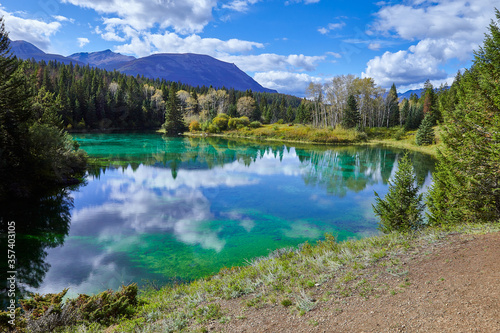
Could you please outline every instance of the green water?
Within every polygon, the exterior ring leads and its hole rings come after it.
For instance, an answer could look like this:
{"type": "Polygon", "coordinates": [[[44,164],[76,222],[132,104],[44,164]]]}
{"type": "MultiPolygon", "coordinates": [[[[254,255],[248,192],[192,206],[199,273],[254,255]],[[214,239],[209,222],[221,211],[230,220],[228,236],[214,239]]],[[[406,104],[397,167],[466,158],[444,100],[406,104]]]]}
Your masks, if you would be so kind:
{"type": "MultiPolygon", "coordinates": [[[[332,233],[340,240],[377,234],[375,217],[371,206],[374,201],[374,190],[383,196],[387,191],[387,181],[394,172],[402,151],[375,147],[339,147],[284,145],[209,138],[167,138],[154,133],[137,134],[88,134],[75,136],[81,146],[96,162],[89,172],[86,184],[70,191],[63,191],[53,198],[33,201],[27,206],[25,202],[12,203],[4,207],[3,219],[30,224],[18,230],[18,242],[24,250],[20,252],[18,261],[26,266],[19,278],[25,289],[42,293],[56,292],[69,287],[71,294],[96,292],[111,288],[116,289],[123,283],[155,281],[159,284],[187,281],[216,272],[223,267],[244,264],[246,260],[265,255],[277,248],[296,246],[306,241],[313,242],[322,238],[325,232],[332,233]]],[[[422,154],[412,153],[412,159],[421,185],[430,185],[434,161],[422,154]]]]}

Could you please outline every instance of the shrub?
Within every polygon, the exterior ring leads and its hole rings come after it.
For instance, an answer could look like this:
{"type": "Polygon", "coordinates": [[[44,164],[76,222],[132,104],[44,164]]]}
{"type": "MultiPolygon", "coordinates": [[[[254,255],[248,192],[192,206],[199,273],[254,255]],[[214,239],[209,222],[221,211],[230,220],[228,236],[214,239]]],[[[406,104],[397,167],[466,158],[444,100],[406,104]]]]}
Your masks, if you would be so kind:
{"type": "Polygon", "coordinates": [[[284,122],[284,120],[283,119],[279,119],[276,123],[277,124],[283,124],[284,122]]]}
{"type": "Polygon", "coordinates": [[[258,121],[255,121],[251,122],[248,126],[252,128],[258,128],[262,126],[262,124],[258,121]]]}
{"type": "Polygon", "coordinates": [[[75,299],[70,301],[69,306],[74,307],[79,313],[82,319],[91,322],[98,322],[106,325],[110,325],[117,319],[124,317],[131,317],[135,312],[135,307],[137,304],[137,284],[132,284],[128,286],[122,286],[120,290],[116,292],[108,290],[93,296],[90,296],[82,294],[75,299]]]}
{"type": "Polygon", "coordinates": [[[190,132],[199,131],[201,130],[201,126],[199,122],[196,120],[194,120],[190,122],[189,126],[189,130],[190,132]]]}
{"type": "Polygon", "coordinates": [[[228,126],[228,122],[229,118],[227,115],[223,114],[220,114],[212,120],[212,124],[216,126],[221,130],[226,130],[228,126]]]}
{"type": "Polygon", "coordinates": [[[233,118],[229,119],[228,124],[229,129],[238,129],[249,125],[250,123],[249,118],[245,116],[238,118],[233,118]]]}
{"type": "Polygon", "coordinates": [[[398,141],[402,139],[403,138],[405,134],[405,130],[404,127],[400,127],[393,135],[393,138],[398,141]]]}
{"type": "Polygon", "coordinates": [[[209,123],[207,128],[207,132],[212,133],[220,133],[220,128],[216,125],[212,123],[209,123]]]}

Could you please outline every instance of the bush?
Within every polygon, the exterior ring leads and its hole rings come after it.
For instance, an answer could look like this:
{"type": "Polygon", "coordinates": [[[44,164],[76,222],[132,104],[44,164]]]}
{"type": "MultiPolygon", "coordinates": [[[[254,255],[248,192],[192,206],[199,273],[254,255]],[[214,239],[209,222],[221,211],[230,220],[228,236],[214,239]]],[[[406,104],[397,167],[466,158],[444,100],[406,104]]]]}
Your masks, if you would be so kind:
{"type": "Polygon", "coordinates": [[[207,132],[212,133],[220,133],[220,128],[216,125],[212,123],[210,123],[207,128],[207,132]]]}
{"type": "Polygon", "coordinates": [[[137,304],[137,284],[132,284],[128,286],[122,286],[120,290],[114,293],[112,290],[105,291],[96,295],[92,296],[81,294],[74,300],[70,301],[69,306],[74,307],[79,313],[82,319],[91,322],[98,322],[106,325],[110,325],[116,320],[122,317],[131,317],[135,312],[135,308],[137,304]]]}
{"type": "Polygon", "coordinates": [[[279,119],[276,123],[277,124],[283,124],[284,122],[284,120],[283,119],[279,119]]]}
{"type": "Polygon", "coordinates": [[[249,125],[250,123],[249,118],[245,116],[238,118],[233,118],[229,119],[228,124],[229,129],[238,129],[249,125]]]}
{"type": "Polygon", "coordinates": [[[189,130],[190,132],[199,131],[201,130],[201,126],[199,122],[195,120],[194,120],[190,122],[189,126],[189,130]]]}
{"type": "Polygon", "coordinates": [[[262,124],[258,121],[255,121],[251,122],[248,126],[252,128],[258,128],[262,126],[262,124]]]}
{"type": "Polygon", "coordinates": [[[223,114],[220,114],[212,120],[212,124],[216,126],[221,130],[226,130],[228,126],[228,122],[229,118],[227,115],[223,114]]]}
{"type": "Polygon", "coordinates": [[[405,135],[405,131],[404,127],[400,127],[393,135],[393,138],[398,141],[402,139],[403,139],[404,135],[405,135]]]}

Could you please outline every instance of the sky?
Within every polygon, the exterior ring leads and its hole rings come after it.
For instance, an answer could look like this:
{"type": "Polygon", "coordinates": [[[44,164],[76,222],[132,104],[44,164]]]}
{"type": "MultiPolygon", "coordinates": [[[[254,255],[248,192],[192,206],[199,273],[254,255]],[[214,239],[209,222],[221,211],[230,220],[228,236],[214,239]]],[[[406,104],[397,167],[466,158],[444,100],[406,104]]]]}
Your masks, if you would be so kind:
{"type": "Polygon", "coordinates": [[[500,8],[499,0],[434,0],[380,1],[324,0],[56,0],[0,0],[0,16],[4,17],[6,28],[11,39],[28,41],[48,53],[55,53],[67,56],[74,53],[101,51],[107,49],[124,54],[140,57],[156,53],[196,53],[209,55],[223,61],[233,63],[265,87],[302,97],[310,82],[326,84],[335,76],[353,74],[359,77],[372,77],[379,86],[388,89],[394,82],[399,92],[421,88],[428,78],[435,87],[445,83],[451,84],[457,72],[471,66],[474,51],[482,44],[489,25],[495,17],[495,5],[500,8]]]}

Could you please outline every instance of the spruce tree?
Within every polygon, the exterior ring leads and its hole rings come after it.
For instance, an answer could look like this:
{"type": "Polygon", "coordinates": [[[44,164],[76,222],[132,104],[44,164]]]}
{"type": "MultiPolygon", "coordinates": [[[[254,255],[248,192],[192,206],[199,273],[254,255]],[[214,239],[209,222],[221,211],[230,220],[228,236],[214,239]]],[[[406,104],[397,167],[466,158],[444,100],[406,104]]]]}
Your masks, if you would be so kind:
{"type": "Polygon", "coordinates": [[[179,101],[177,95],[177,91],[175,82],[170,87],[168,103],[167,101],[166,118],[163,127],[167,135],[176,136],[181,134],[187,130],[187,127],[184,121],[183,116],[179,107],[179,101]]]}
{"type": "Polygon", "coordinates": [[[46,191],[55,186],[76,182],[74,177],[81,176],[85,168],[86,160],[84,155],[76,151],[74,143],[69,135],[60,129],[60,118],[53,109],[53,93],[40,92],[40,100],[51,99],[51,103],[37,103],[36,97],[26,77],[24,66],[29,66],[27,62],[22,63],[10,54],[9,40],[2,18],[0,18],[0,199],[11,197],[28,196],[42,191],[46,191]]]}
{"type": "Polygon", "coordinates": [[[417,132],[416,135],[416,144],[420,146],[425,145],[430,145],[434,142],[435,138],[435,135],[434,130],[432,126],[432,115],[428,114],[427,114],[419,127],[417,132]]]}
{"type": "Polygon", "coordinates": [[[500,29],[498,24],[500,20],[500,12],[496,10],[497,22],[492,21],[482,47],[476,52],[472,68],[464,73],[459,82],[457,91],[458,105],[454,108],[444,111],[444,124],[441,135],[445,146],[440,155],[437,171],[434,175],[434,184],[429,197],[430,221],[435,224],[460,223],[467,221],[497,221],[500,217],[500,29]]]}
{"type": "Polygon", "coordinates": [[[399,161],[398,168],[395,174],[393,182],[389,181],[389,191],[383,200],[375,191],[376,200],[376,204],[372,206],[376,215],[380,218],[379,229],[386,234],[395,231],[413,231],[419,228],[422,224],[422,213],[425,205],[422,202],[423,193],[418,194],[419,188],[417,184],[417,178],[407,152],[399,161]]]}
{"type": "Polygon", "coordinates": [[[344,113],[343,126],[346,128],[353,128],[357,126],[360,122],[361,119],[356,100],[354,96],[353,95],[349,95],[347,101],[347,105],[346,109],[344,113]]]}

